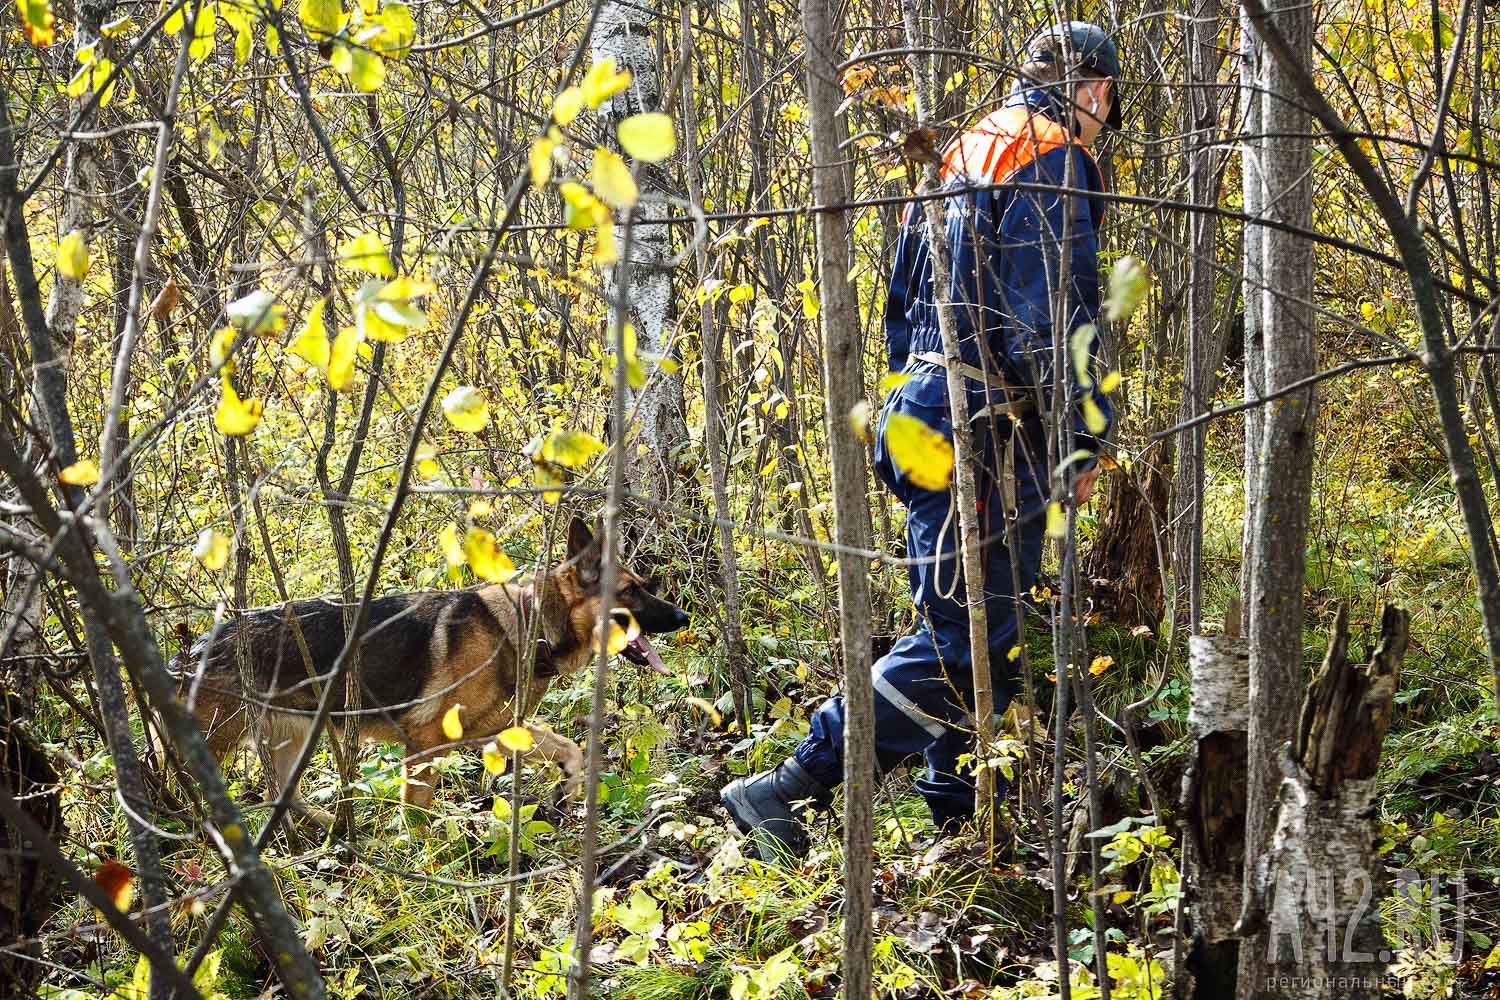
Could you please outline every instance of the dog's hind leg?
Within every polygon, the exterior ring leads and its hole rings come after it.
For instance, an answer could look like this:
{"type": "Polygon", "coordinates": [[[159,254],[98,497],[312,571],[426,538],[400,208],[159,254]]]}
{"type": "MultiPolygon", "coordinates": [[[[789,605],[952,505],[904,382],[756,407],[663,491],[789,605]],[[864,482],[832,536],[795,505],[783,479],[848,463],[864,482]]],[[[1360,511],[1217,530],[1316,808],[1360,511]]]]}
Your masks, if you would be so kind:
{"type": "Polygon", "coordinates": [[[292,783],[292,773],[311,729],[311,721],[309,717],[273,711],[267,712],[261,730],[265,743],[269,765],[267,774],[268,794],[273,797],[285,794],[291,806],[325,827],[332,827],[335,818],[326,811],[306,804],[300,797],[298,790],[292,783]]]}

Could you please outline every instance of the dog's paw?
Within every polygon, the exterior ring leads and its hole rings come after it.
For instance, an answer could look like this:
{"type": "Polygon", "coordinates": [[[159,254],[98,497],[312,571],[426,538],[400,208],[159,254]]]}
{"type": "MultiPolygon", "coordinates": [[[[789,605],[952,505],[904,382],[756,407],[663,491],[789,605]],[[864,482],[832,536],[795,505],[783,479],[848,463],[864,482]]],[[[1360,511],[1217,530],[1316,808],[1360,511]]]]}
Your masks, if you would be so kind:
{"type": "Polygon", "coordinates": [[[294,804],[294,809],[302,818],[311,822],[326,830],[332,830],[336,823],[336,817],[328,811],[297,800],[294,804]]]}
{"type": "Polygon", "coordinates": [[[564,775],[564,781],[560,789],[561,796],[566,799],[575,798],[581,791],[585,774],[585,757],[580,747],[575,744],[570,744],[564,753],[560,754],[556,761],[564,775]]]}

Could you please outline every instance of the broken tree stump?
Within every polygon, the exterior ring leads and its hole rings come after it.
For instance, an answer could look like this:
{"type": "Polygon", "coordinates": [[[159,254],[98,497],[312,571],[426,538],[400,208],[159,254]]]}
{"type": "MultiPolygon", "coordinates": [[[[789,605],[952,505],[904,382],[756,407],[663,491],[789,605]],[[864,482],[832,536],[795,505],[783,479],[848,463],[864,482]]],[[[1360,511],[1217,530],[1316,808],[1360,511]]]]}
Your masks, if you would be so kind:
{"type": "Polygon", "coordinates": [[[1381,749],[1390,721],[1399,668],[1407,647],[1409,615],[1398,607],[1383,608],[1379,641],[1366,666],[1348,660],[1347,614],[1340,608],[1323,666],[1307,688],[1294,741],[1286,748],[1272,843],[1256,874],[1254,892],[1240,930],[1268,927],[1268,982],[1255,985],[1255,995],[1323,1000],[1378,1000],[1389,955],[1384,949],[1375,901],[1380,884],[1374,804],[1381,749]]]}

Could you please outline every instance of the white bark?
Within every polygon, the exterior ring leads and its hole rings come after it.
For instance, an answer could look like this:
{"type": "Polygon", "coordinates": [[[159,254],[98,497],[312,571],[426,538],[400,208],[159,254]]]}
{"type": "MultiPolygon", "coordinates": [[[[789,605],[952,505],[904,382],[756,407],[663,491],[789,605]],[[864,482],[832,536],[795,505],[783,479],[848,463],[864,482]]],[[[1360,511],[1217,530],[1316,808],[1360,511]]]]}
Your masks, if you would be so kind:
{"type": "MultiPolygon", "coordinates": [[[[667,225],[636,222],[631,230],[630,281],[627,291],[628,319],[636,331],[638,354],[649,376],[644,388],[627,394],[627,413],[632,413],[633,442],[626,436],[626,476],[631,491],[658,501],[669,499],[675,459],[672,453],[687,440],[681,375],[658,368],[657,361],[667,354],[673,318],[671,233],[667,225]]],[[[632,84],[598,108],[612,142],[615,129],[622,120],[634,114],[661,110],[663,102],[655,30],[659,17],[655,6],[619,1],[603,4],[593,33],[592,56],[596,63],[608,58],[632,74],[632,84]]],[[[665,216],[670,191],[667,174],[661,165],[640,164],[638,177],[642,201],[635,210],[638,219],[665,216]]],[[[625,236],[624,218],[619,218],[616,227],[616,243],[623,251],[625,236]]],[[[616,277],[610,274],[612,296],[616,277]]]]}
{"type": "MultiPolygon", "coordinates": [[[[99,182],[99,163],[94,143],[86,140],[70,141],[64,164],[63,182],[64,196],[58,219],[57,235],[59,240],[75,229],[80,231],[93,253],[89,221],[99,182]]],[[[77,324],[85,299],[82,281],[54,271],[46,312],[47,326],[53,342],[56,361],[67,369],[77,324]]],[[[74,53],[99,42],[99,28],[103,14],[98,4],[81,4],[74,44],[74,53]]],[[[68,107],[70,117],[75,116],[84,104],[85,96],[70,101],[68,107]]]]}
{"type": "MultiPolygon", "coordinates": [[[[1314,389],[1281,397],[1265,409],[1258,471],[1254,545],[1250,554],[1250,692],[1248,805],[1246,835],[1246,869],[1252,871],[1269,838],[1280,775],[1279,750],[1294,734],[1302,671],[1306,537],[1310,515],[1317,403],[1314,389]]],[[[1260,266],[1264,286],[1246,301],[1246,315],[1257,311],[1262,329],[1264,392],[1273,393],[1312,374],[1316,363],[1312,241],[1283,229],[1266,229],[1260,232],[1260,266]]],[[[1276,59],[1261,59],[1261,129],[1269,138],[1261,144],[1263,216],[1298,229],[1312,227],[1311,118],[1286,67],[1276,59]]],[[[1309,6],[1281,8],[1271,19],[1305,63],[1311,52],[1313,13],[1309,6]]],[[[1240,993],[1249,997],[1264,986],[1267,951],[1263,938],[1247,938],[1240,950],[1240,993]]]]}
{"type": "Polygon", "coordinates": [[[1212,945],[1228,938],[1240,912],[1243,887],[1242,870],[1224,853],[1238,847],[1243,839],[1243,815],[1235,816],[1234,803],[1217,794],[1204,795],[1205,790],[1224,791],[1227,784],[1244,781],[1244,737],[1249,721],[1248,692],[1249,660],[1241,638],[1196,636],[1189,637],[1191,696],[1188,720],[1196,748],[1187,782],[1184,823],[1190,825],[1194,846],[1190,883],[1194,933],[1212,945]],[[1237,758],[1239,774],[1219,774],[1230,758],[1237,758]]]}
{"type": "Polygon", "coordinates": [[[1376,791],[1376,779],[1344,780],[1329,799],[1320,798],[1302,768],[1287,758],[1279,795],[1278,823],[1264,862],[1261,888],[1267,900],[1267,960],[1276,977],[1258,995],[1315,1000],[1374,1000],[1380,996],[1384,970],[1374,882],[1378,866],[1372,835],[1372,812],[1376,791]]]}

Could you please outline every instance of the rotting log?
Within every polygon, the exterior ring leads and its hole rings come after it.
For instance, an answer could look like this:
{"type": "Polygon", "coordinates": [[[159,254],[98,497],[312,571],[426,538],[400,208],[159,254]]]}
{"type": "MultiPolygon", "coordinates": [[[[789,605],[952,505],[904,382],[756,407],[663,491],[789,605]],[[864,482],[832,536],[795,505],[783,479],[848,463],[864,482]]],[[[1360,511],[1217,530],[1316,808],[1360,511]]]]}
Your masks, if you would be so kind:
{"type": "Polygon", "coordinates": [[[1232,997],[1236,978],[1238,944],[1232,932],[1241,907],[1247,803],[1249,658],[1244,640],[1235,635],[1216,637],[1196,635],[1189,637],[1191,695],[1188,719],[1195,748],[1183,784],[1181,823],[1187,860],[1185,887],[1191,915],[1191,936],[1177,980],[1180,997],[1232,997]]]}
{"type": "Polygon", "coordinates": [[[1368,904],[1379,888],[1374,801],[1381,750],[1390,721],[1400,665],[1407,647],[1409,616],[1404,610],[1388,605],[1382,611],[1380,638],[1366,665],[1351,664],[1348,657],[1347,613],[1340,607],[1323,665],[1307,689],[1293,739],[1284,752],[1274,833],[1268,851],[1257,866],[1248,905],[1237,930],[1243,935],[1265,929],[1267,978],[1255,985],[1254,995],[1326,1000],[1379,1000],[1388,953],[1383,950],[1377,908],[1368,904]]]}

